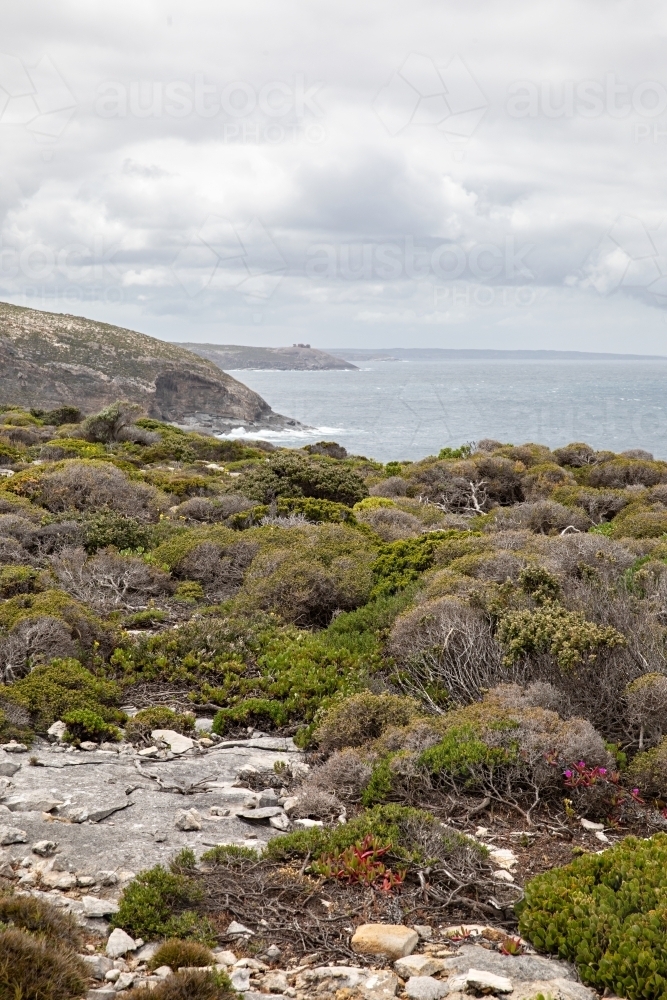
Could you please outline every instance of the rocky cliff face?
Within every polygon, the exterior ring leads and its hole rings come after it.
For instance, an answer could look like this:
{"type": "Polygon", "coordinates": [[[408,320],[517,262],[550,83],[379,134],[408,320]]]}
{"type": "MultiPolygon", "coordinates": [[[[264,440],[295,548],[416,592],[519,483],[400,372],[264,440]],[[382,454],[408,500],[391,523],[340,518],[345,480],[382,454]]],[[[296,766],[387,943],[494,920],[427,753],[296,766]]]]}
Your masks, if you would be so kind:
{"type": "Polygon", "coordinates": [[[241,424],[248,429],[277,428],[297,423],[275,413],[260,396],[221,370],[212,362],[175,345],[129,330],[75,316],[45,312],[0,303],[0,402],[50,409],[65,404],[84,405],[87,412],[95,412],[119,398],[141,403],[150,416],[190,427],[201,427],[211,431],[224,431],[241,424]]]}

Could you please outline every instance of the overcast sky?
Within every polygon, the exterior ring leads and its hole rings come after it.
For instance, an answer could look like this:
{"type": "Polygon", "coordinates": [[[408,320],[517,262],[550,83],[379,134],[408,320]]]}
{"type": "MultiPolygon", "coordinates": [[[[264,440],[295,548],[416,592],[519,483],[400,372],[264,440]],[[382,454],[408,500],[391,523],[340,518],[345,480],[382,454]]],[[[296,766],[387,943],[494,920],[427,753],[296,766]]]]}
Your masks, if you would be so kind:
{"type": "Polygon", "coordinates": [[[275,2],[212,0],[121,0],[95,5],[86,0],[26,1],[3,9],[0,67],[1,297],[18,304],[94,317],[173,340],[278,345],[305,341],[317,346],[419,346],[578,349],[667,354],[667,62],[667,7],[647,0],[402,2],[366,0],[275,2]]]}

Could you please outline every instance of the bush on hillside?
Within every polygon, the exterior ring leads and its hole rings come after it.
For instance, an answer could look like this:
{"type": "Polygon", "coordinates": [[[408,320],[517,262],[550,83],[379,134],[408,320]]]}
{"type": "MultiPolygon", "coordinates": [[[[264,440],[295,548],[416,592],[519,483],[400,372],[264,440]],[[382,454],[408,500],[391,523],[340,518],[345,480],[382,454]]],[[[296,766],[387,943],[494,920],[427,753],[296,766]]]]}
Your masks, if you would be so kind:
{"type": "Polygon", "coordinates": [[[62,721],[66,723],[67,728],[64,737],[65,741],[77,746],[83,741],[106,742],[118,742],[121,738],[121,733],[116,727],[107,723],[98,715],[86,707],[85,709],[74,709],[63,714],[62,721]]]}
{"type": "Polygon", "coordinates": [[[20,930],[7,929],[0,931],[0,1000],[73,1000],[86,992],[86,970],[81,960],[73,952],[20,930]]]}
{"type": "Polygon", "coordinates": [[[395,695],[375,695],[370,692],[362,692],[344,699],[334,704],[327,710],[313,734],[312,740],[321,752],[328,754],[344,748],[357,747],[379,736],[390,726],[404,725],[420,714],[419,703],[411,698],[395,695]]]}
{"type": "Polygon", "coordinates": [[[279,497],[311,497],[344,504],[350,507],[369,494],[364,482],[358,474],[348,467],[327,459],[309,460],[296,455],[280,454],[271,457],[268,461],[243,473],[237,481],[237,488],[245,495],[261,503],[268,504],[279,497]]]}
{"type": "Polygon", "coordinates": [[[153,488],[143,483],[131,481],[124,472],[107,462],[67,460],[51,471],[20,474],[5,488],[27,498],[54,513],[73,511],[92,514],[105,510],[112,510],[144,522],[157,520],[162,503],[160,494],[153,488]]]}
{"type": "Polygon", "coordinates": [[[167,729],[184,734],[193,732],[195,725],[195,719],[191,714],[178,713],[164,706],[155,706],[150,708],[142,709],[129,719],[125,727],[125,736],[127,740],[137,745],[148,742],[152,731],[156,729],[167,729]]]}
{"type": "Polygon", "coordinates": [[[98,552],[89,558],[83,548],[64,549],[51,559],[51,567],[61,587],[74,597],[99,611],[109,611],[120,608],[126,610],[143,606],[151,599],[170,592],[172,588],[169,574],[137,557],[124,556],[109,550],[98,552]]]}

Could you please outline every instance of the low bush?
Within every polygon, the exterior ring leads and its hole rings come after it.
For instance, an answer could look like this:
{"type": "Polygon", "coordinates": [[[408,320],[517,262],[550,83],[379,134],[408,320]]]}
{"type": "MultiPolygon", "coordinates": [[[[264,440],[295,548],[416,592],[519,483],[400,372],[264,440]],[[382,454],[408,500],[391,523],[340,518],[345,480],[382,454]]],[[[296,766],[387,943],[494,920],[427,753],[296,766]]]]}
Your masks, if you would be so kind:
{"type": "Polygon", "coordinates": [[[0,597],[6,599],[20,594],[33,592],[44,589],[44,580],[39,571],[30,566],[9,564],[0,567],[0,597]]]}
{"type": "Polygon", "coordinates": [[[7,924],[47,940],[53,944],[59,944],[74,949],[80,948],[82,943],[82,931],[73,916],[39,898],[21,895],[16,895],[12,892],[0,892],[0,923],[7,924]]]}
{"type": "Polygon", "coordinates": [[[0,931],[0,1000],[73,1000],[86,992],[87,973],[81,960],[72,952],[20,930],[11,929],[0,931]]]}
{"type": "Polygon", "coordinates": [[[601,853],[583,855],[565,867],[542,874],[526,884],[524,900],[518,905],[520,933],[539,949],[575,963],[583,982],[601,993],[605,991],[634,1000],[659,1000],[667,988],[667,940],[663,931],[667,914],[667,835],[661,832],[647,841],[629,837],[601,853]]]}
{"type": "Polygon", "coordinates": [[[116,727],[107,723],[97,713],[87,709],[75,709],[63,714],[62,721],[66,723],[67,728],[64,736],[65,740],[77,746],[83,741],[108,742],[118,742],[121,738],[121,733],[116,727]]]}
{"type": "Polygon", "coordinates": [[[169,574],[137,557],[121,555],[110,550],[100,551],[87,558],[84,548],[65,548],[51,560],[52,570],[62,588],[74,597],[101,612],[145,606],[150,599],[167,593],[173,588],[169,574]]]}
{"type": "Polygon", "coordinates": [[[600,649],[627,645],[625,636],[612,626],[601,626],[586,620],[583,614],[568,610],[558,603],[550,601],[535,609],[511,611],[502,617],[497,632],[497,637],[506,650],[505,663],[510,665],[531,654],[542,652],[551,654],[561,669],[568,670],[585,660],[594,661],[600,649]]]}
{"type": "Polygon", "coordinates": [[[313,743],[324,753],[329,754],[336,750],[360,746],[381,735],[388,727],[405,725],[417,716],[421,714],[419,704],[411,698],[395,695],[375,695],[370,692],[361,692],[335,703],[327,710],[312,736],[313,743]]]}
{"type": "MultiPolygon", "coordinates": [[[[196,912],[197,905],[203,899],[203,891],[196,881],[183,873],[177,860],[169,870],[160,865],[140,873],[123,891],[119,901],[119,910],[112,918],[112,927],[120,927],[133,936],[151,940],[161,937],[174,938],[189,938],[204,944],[211,944],[216,940],[208,921],[196,912]]],[[[185,860],[194,865],[194,856],[185,860]]]]}
{"type": "MultiPolygon", "coordinates": [[[[199,971],[192,970],[179,972],[162,980],[150,993],[151,1000],[238,1000],[239,995],[234,989],[227,975],[221,972],[199,971]]],[[[146,990],[140,986],[125,993],[126,1000],[145,1000],[146,990]]]]}
{"type": "Polygon", "coordinates": [[[636,786],[642,795],[649,798],[667,799],[667,737],[664,737],[658,745],[648,750],[636,754],[624,775],[625,782],[629,787],[636,786]]]}
{"type": "Polygon", "coordinates": [[[310,460],[296,455],[277,454],[264,463],[243,473],[237,481],[237,486],[243,494],[264,504],[270,503],[278,497],[309,497],[341,503],[349,507],[369,494],[364,481],[354,470],[331,459],[323,458],[310,460]]]}
{"type": "Polygon", "coordinates": [[[150,969],[156,969],[162,966],[169,966],[174,972],[183,967],[200,967],[214,964],[214,958],[209,948],[199,943],[173,938],[162,943],[151,959],[149,965],[150,969]]]}
{"type": "Polygon", "coordinates": [[[191,733],[195,727],[195,720],[192,715],[178,713],[164,706],[156,706],[140,710],[125,725],[125,738],[134,744],[140,744],[146,742],[150,737],[151,732],[156,729],[168,729],[184,734],[191,733]]]}
{"type": "Polygon", "coordinates": [[[38,616],[21,620],[4,636],[0,640],[0,677],[4,683],[11,683],[30,673],[39,664],[54,658],[64,658],[76,656],[77,652],[76,644],[72,639],[70,630],[62,620],[49,616],[38,616]]]}
{"type": "Polygon", "coordinates": [[[87,517],[84,522],[84,547],[89,554],[94,554],[97,550],[112,546],[119,550],[126,550],[147,549],[150,544],[150,533],[146,525],[132,516],[111,510],[102,510],[87,517]]]}
{"type": "Polygon", "coordinates": [[[443,541],[458,536],[458,532],[446,531],[425,534],[413,539],[397,541],[382,548],[373,564],[374,587],[372,596],[389,596],[417,581],[424,571],[431,568],[434,563],[439,544],[443,541]]]}
{"type": "Polygon", "coordinates": [[[37,732],[44,733],[54,721],[61,719],[64,713],[77,709],[91,709],[107,723],[122,723],[125,717],[117,707],[120,700],[120,689],[114,682],[101,679],[90,672],[75,659],[63,659],[36,666],[29,675],[4,688],[0,687],[0,699],[21,706],[30,712],[33,726],[37,732]]]}

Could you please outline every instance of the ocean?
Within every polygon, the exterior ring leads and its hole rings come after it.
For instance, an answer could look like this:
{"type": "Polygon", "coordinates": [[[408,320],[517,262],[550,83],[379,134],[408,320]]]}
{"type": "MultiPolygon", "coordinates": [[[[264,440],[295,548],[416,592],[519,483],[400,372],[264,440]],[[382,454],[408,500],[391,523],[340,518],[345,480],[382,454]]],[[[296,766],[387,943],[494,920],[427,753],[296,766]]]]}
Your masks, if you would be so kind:
{"type": "MultiPolygon", "coordinates": [[[[319,440],[336,440],[350,452],[381,460],[420,459],[445,447],[488,438],[516,444],[532,441],[555,447],[574,441],[585,441],[595,448],[617,451],[640,447],[667,459],[667,361],[457,360],[438,361],[371,361],[357,371],[235,371],[231,374],[257,392],[277,411],[310,426],[311,430],[247,434],[295,447],[319,440]]],[[[244,437],[242,429],[226,436],[244,437]]]]}

